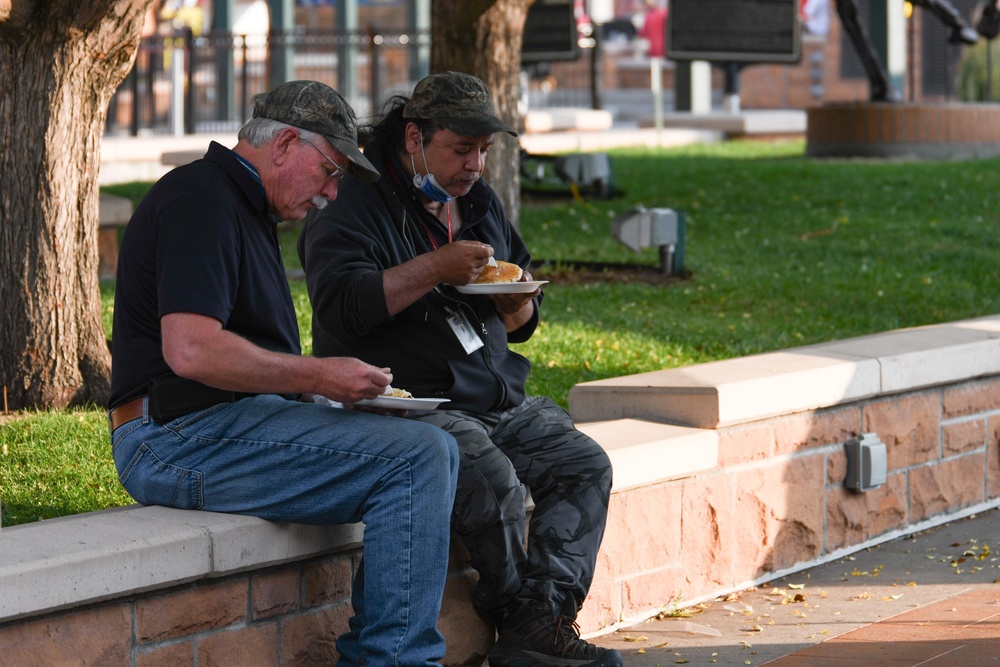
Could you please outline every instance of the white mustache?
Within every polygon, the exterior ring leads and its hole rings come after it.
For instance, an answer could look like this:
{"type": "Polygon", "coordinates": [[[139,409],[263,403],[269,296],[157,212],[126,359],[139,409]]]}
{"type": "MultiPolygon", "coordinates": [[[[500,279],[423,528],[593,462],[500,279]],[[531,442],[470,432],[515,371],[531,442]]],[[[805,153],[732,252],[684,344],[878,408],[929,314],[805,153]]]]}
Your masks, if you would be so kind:
{"type": "Polygon", "coordinates": [[[329,202],[326,198],[320,195],[316,195],[311,199],[311,203],[318,209],[322,209],[326,207],[329,202]]]}

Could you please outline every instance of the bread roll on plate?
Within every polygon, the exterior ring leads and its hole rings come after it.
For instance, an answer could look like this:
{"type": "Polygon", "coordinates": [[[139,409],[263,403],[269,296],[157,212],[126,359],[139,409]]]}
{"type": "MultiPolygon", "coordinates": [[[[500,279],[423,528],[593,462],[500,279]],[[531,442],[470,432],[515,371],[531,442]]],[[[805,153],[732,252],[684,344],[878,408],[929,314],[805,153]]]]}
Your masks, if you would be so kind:
{"type": "Polygon", "coordinates": [[[518,265],[500,260],[496,260],[497,267],[490,266],[486,266],[478,277],[474,280],[472,284],[483,284],[506,283],[518,282],[521,278],[523,273],[522,269],[518,265]]]}

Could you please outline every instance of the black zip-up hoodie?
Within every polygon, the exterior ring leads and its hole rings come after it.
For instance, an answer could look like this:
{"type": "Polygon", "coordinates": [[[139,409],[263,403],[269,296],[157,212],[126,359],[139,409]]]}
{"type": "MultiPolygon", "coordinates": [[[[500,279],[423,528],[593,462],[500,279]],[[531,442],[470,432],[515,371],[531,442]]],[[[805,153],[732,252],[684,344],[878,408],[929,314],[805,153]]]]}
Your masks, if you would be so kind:
{"type": "MultiPolygon", "coordinates": [[[[527,341],[536,328],[541,297],[535,299],[535,312],[529,322],[509,335],[489,296],[459,294],[453,287],[441,284],[392,318],[388,315],[381,273],[432,249],[427,231],[442,224],[426,212],[397,161],[370,145],[365,154],[381,173],[380,180],[367,184],[347,175],[341,183],[338,197],[322,210],[313,210],[305,223],[297,245],[313,308],[313,353],[318,356],[353,356],[377,366],[391,368],[394,386],[410,391],[417,397],[444,397],[452,401],[442,407],[479,413],[516,406],[525,399],[524,385],[531,366],[526,358],[510,350],[507,343],[527,341]],[[445,320],[450,311],[461,311],[477,331],[485,346],[468,355],[445,320]]],[[[480,179],[467,194],[451,202],[460,207],[462,225],[456,240],[475,240],[492,245],[495,257],[528,268],[530,253],[505,214],[495,192],[480,179]]]]}

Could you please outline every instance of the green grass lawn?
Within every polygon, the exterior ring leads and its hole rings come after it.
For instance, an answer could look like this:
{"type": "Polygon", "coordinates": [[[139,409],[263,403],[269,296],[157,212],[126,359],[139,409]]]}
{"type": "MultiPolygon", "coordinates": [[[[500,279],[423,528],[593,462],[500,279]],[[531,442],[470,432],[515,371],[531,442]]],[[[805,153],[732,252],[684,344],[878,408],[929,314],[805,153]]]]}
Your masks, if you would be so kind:
{"type": "MultiPolygon", "coordinates": [[[[576,200],[571,197],[526,201],[521,213],[522,234],[536,258],[659,265],[655,248],[636,254],[618,244],[610,235],[611,220],[632,206],[667,207],[684,212],[686,221],[685,265],[691,276],[669,284],[557,281],[547,285],[541,325],[533,339],[516,348],[534,362],[528,391],[551,396],[565,406],[569,388],[581,381],[693,364],[896,329],[1000,313],[1000,241],[997,236],[1000,160],[937,162],[806,159],[802,141],[786,142],[738,142],[664,150],[624,149],[611,151],[613,180],[623,196],[605,200],[576,200]]],[[[110,458],[104,414],[98,410],[31,415],[0,425],[0,496],[3,526],[131,502],[118,485],[110,458]]],[[[291,280],[305,349],[310,350],[309,304],[302,281],[291,280]]],[[[287,263],[297,269],[294,227],[281,232],[287,263]]],[[[102,285],[102,309],[110,333],[113,284],[102,285]]],[[[129,185],[115,191],[119,194],[142,193],[144,186],[129,185]]]]}

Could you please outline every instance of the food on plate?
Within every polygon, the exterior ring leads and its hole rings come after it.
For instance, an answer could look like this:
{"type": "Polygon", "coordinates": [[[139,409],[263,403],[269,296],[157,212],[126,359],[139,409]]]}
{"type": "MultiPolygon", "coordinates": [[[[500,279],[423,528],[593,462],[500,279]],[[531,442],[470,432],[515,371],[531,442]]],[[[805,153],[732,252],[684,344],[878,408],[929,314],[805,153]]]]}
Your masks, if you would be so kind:
{"type": "Polygon", "coordinates": [[[411,398],[414,396],[410,392],[405,390],[387,386],[384,391],[384,395],[397,398],[411,398]]]}
{"type": "Polygon", "coordinates": [[[496,260],[496,267],[490,266],[485,267],[480,275],[474,280],[472,284],[508,283],[517,282],[521,279],[523,273],[522,269],[518,265],[500,260],[496,260]]]}

